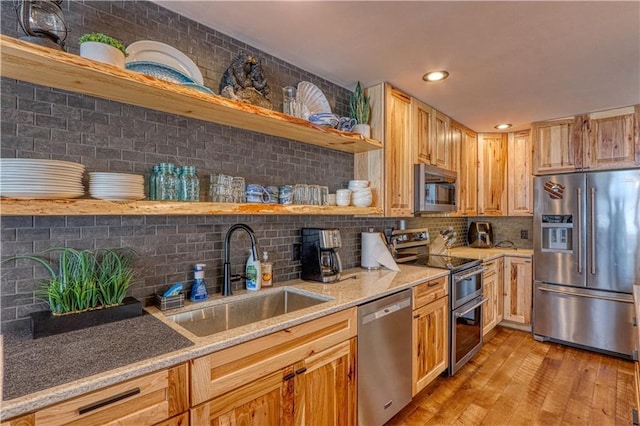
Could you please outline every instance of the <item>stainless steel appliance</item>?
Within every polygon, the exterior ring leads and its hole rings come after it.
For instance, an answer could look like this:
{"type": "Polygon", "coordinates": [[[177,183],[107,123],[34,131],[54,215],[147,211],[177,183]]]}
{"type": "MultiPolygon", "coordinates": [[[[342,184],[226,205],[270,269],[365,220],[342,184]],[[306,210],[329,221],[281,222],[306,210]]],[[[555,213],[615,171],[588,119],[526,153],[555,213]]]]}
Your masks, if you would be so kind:
{"type": "Polygon", "coordinates": [[[470,247],[479,248],[489,248],[493,247],[494,242],[492,224],[488,222],[471,222],[469,226],[468,233],[468,241],[470,247]]]}
{"type": "Polygon", "coordinates": [[[415,213],[428,212],[439,212],[454,211],[456,208],[456,183],[457,173],[424,164],[415,164],[414,169],[415,193],[415,213]]]}
{"type": "Polygon", "coordinates": [[[405,290],[358,307],[358,396],[358,425],[375,426],[382,425],[396,414],[412,400],[412,361],[411,357],[412,333],[412,321],[411,290],[405,290]]]}
{"type": "Polygon", "coordinates": [[[341,246],[341,240],[340,231],[336,229],[302,228],[301,263],[301,279],[306,280],[318,281],[326,283],[338,281],[340,279],[342,268],[341,260],[338,252],[341,246]]]}
{"type": "MultiPolygon", "coordinates": [[[[432,254],[428,254],[430,241],[428,228],[423,229],[395,230],[390,234],[390,246],[398,263],[406,263],[418,266],[446,269],[450,271],[449,288],[450,327],[449,334],[449,364],[447,373],[452,376],[470,359],[481,349],[483,342],[483,317],[482,312],[484,303],[489,299],[483,298],[482,274],[485,269],[479,260],[432,254]]],[[[453,229],[447,229],[444,233],[453,236],[453,229]]]]}
{"type": "Polygon", "coordinates": [[[633,329],[633,312],[632,285],[640,283],[640,169],[622,171],[596,172],[536,177],[534,183],[534,291],[533,332],[536,339],[558,341],[630,358],[636,346],[633,329]]]}

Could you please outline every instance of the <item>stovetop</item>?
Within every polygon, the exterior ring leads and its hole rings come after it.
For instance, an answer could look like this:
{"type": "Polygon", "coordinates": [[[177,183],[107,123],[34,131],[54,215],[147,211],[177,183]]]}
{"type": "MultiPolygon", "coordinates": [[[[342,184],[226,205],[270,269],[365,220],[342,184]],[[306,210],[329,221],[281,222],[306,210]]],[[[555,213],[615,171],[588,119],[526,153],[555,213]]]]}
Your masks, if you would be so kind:
{"type": "Polygon", "coordinates": [[[447,269],[453,272],[457,272],[481,264],[481,260],[475,259],[457,257],[442,255],[437,255],[429,254],[420,256],[416,260],[407,263],[417,266],[424,266],[442,269],[447,269]]]}

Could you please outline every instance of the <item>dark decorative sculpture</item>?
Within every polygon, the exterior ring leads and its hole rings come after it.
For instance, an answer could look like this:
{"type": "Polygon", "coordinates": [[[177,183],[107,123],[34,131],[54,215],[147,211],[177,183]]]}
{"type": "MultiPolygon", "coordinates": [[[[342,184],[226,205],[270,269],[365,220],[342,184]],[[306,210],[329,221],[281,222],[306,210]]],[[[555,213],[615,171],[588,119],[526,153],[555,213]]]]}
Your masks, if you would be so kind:
{"type": "Polygon", "coordinates": [[[264,71],[259,60],[252,56],[241,51],[223,74],[219,90],[220,95],[235,100],[270,109],[274,108],[267,96],[270,92],[270,88],[264,75],[264,71]]]}

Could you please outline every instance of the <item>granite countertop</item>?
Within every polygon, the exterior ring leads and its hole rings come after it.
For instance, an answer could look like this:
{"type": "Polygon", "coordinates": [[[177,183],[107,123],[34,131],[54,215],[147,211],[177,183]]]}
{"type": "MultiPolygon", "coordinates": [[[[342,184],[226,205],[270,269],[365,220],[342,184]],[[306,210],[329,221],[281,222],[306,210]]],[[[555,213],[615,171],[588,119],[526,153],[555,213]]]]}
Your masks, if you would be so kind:
{"type": "MultiPolygon", "coordinates": [[[[2,335],[3,367],[3,399],[0,412],[0,420],[4,420],[34,411],[43,407],[193,359],[250,340],[379,298],[416,285],[430,279],[448,275],[447,270],[406,265],[400,265],[400,272],[384,269],[368,271],[359,268],[343,271],[343,281],[332,284],[313,283],[300,280],[277,283],[278,287],[292,286],[300,290],[316,293],[333,298],[328,302],[205,337],[196,336],[169,320],[167,315],[228,302],[237,298],[251,297],[254,293],[238,292],[232,298],[211,294],[208,301],[195,304],[185,301],[185,307],[163,313],[154,307],[145,308],[146,314],[141,317],[48,338],[32,339],[25,335],[2,335]]],[[[260,292],[278,291],[277,286],[260,292]]]]}
{"type": "Polygon", "coordinates": [[[452,256],[464,257],[483,260],[483,262],[492,260],[500,257],[504,255],[511,256],[529,258],[533,255],[533,249],[502,248],[474,248],[466,246],[453,248],[451,251],[452,256]]]}

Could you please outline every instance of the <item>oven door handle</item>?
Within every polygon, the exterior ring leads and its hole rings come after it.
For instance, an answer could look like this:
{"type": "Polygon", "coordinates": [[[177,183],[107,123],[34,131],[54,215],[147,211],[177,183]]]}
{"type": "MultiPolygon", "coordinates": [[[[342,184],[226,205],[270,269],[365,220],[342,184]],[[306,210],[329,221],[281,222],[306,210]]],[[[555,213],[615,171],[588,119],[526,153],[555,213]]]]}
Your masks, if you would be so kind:
{"type": "Polygon", "coordinates": [[[461,317],[465,315],[485,303],[489,301],[489,299],[487,298],[482,298],[479,302],[475,304],[471,307],[463,312],[459,313],[454,311],[454,316],[457,318],[461,317]]]}
{"type": "Polygon", "coordinates": [[[486,269],[486,268],[482,266],[466,274],[462,275],[455,275],[454,278],[455,282],[463,281],[468,279],[476,275],[483,273],[486,269]]]}

